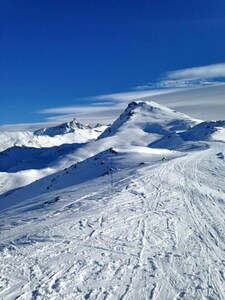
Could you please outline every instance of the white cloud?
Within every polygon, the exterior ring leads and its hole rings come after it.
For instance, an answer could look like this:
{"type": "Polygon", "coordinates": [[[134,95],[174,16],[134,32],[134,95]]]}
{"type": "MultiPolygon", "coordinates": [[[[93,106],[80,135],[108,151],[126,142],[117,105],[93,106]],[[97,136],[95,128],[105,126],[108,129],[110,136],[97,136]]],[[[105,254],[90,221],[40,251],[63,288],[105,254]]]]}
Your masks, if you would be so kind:
{"type": "Polygon", "coordinates": [[[105,105],[109,106],[110,105],[114,105],[115,103],[111,101],[112,102],[108,101],[104,101],[106,102],[100,101],[102,102],[95,102],[90,104],[93,106],[100,106],[105,105]]]}
{"type": "Polygon", "coordinates": [[[108,124],[114,121],[124,109],[129,102],[136,100],[143,99],[152,100],[161,104],[172,108],[200,119],[225,119],[225,103],[224,99],[225,91],[225,86],[224,82],[220,81],[225,75],[225,63],[186,69],[168,72],[166,77],[162,80],[155,83],[148,83],[144,85],[136,87],[135,90],[127,92],[101,95],[83,99],[81,99],[86,101],[87,105],[79,106],[69,106],[55,107],[41,110],[37,113],[53,116],[46,116],[44,123],[6,125],[0,126],[0,130],[8,130],[12,131],[19,130],[34,130],[43,127],[50,126],[72,120],[75,116],[79,121],[93,125],[97,123],[108,124]],[[217,77],[219,80],[215,81],[217,77]]]}
{"type": "Polygon", "coordinates": [[[182,112],[195,118],[204,119],[225,119],[225,103],[224,99],[225,91],[225,83],[210,83],[211,84],[199,85],[195,85],[190,88],[172,88],[141,91],[136,91],[104,95],[89,98],[89,100],[101,100],[105,103],[114,101],[114,106],[90,106],[58,108],[54,108],[50,110],[43,110],[42,113],[51,113],[55,114],[61,112],[62,116],[53,116],[48,118],[47,121],[64,122],[76,117],[82,122],[91,124],[92,125],[98,122],[105,124],[112,123],[119,115],[130,101],[142,99],[152,100],[161,104],[182,112]]]}
{"type": "Polygon", "coordinates": [[[219,64],[215,64],[204,66],[190,68],[168,72],[167,74],[167,78],[170,79],[195,79],[224,78],[225,76],[225,63],[221,63],[219,64]]]}
{"type": "Polygon", "coordinates": [[[78,114],[74,115],[75,114],[69,114],[56,116],[48,117],[46,120],[49,122],[55,122],[60,123],[67,122],[75,117],[81,122],[84,123],[92,125],[96,125],[98,123],[105,124],[109,124],[113,122],[120,114],[123,111],[124,107],[123,108],[118,106],[112,108],[111,110],[109,107],[103,111],[88,112],[83,112],[82,114],[78,114]]]}
{"type": "Polygon", "coordinates": [[[121,102],[119,103],[125,102],[125,103],[139,99],[143,98],[144,97],[148,97],[161,94],[168,93],[173,92],[171,91],[176,91],[176,89],[170,90],[156,89],[152,89],[154,90],[145,90],[135,91],[120,93],[108,94],[104,95],[100,95],[88,98],[84,98],[87,100],[100,100],[104,101],[107,100],[117,102],[121,102]]]}
{"type": "MultiPolygon", "coordinates": [[[[84,106],[75,106],[57,107],[53,108],[45,109],[38,111],[38,113],[45,114],[80,114],[100,112],[100,111],[103,112],[107,110],[109,110],[109,106],[97,106],[88,105],[84,106]]],[[[111,110],[115,109],[114,105],[113,107],[110,107],[111,110]]]]}
{"type": "Polygon", "coordinates": [[[220,84],[207,86],[185,90],[182,90],[162,95],[156,96],[151,97],[152,100],[161,104],[169,107],[176,110],[184,113],[198,119],[207,120],[217,120],[221,119],[225,120],[225,100],[224,102],[225,94],[225,84],[220,84]]]}
{"type": "Polygon", "coordinates": [[[95,125],[97,123],[108,124],[113,122],[125,108],[128,103],[134,100],[140,99],[144,97],[149,97],[169,92],[176,91],[171,89],[170,91],[160,89],[156,89],[151,91],[136,91],[103,95],[96,96],[84,99],[84,100],[88,100],[90,104],[83,106],[73,106],[57,107],[45,109],[38,111],[38,113],[43,114],[54,115],[49,117],[44,120],[50,123],[55,122],[59,123],[66,122],[76,117],[80,122],[87,123],[91,125],[95,125]]]}
{"type": "Polygon", "coordinates": [[[164,79],[166,80],[162,80],[155,83],[148,83],[144,85],[138,86],[137,86],[133,89],[138,90],[144,90],[160,88],[163,89],[168,89],[175,88],[173,89],[187,88],[191,88],[209,85],[213,85],[219,82],[203,79],[164,79]]]}
{"type": "Polygon", "coordinates": [[[58,124],[58,122],[54,122],[44,121],[46,122],[32,123],[26,123],[10,124],[0,125],[0,132],[5,131],[10,131],[8,132],[14,131],[12,132],[19,131],[34,131],[41,128],[47,127],[54,126],[58,124]]]}

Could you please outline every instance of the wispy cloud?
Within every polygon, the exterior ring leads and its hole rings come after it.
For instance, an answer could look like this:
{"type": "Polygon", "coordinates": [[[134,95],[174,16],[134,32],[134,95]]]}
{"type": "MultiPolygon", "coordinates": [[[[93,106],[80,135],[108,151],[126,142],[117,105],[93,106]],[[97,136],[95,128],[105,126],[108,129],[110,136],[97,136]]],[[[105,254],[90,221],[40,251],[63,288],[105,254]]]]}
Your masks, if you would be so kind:
{"type": "Polygon", "coordinates": [[[186,83],[175,88],[173,84],[165,84],[164,88],[153,89],[111,94],[101,95],[89,98],[90,104],[86,106],[78,107],[61,107],[43,110],[40,112],[46,114],[53,114],[53,116],[45,119],[50,122],[64,122],[76,116],[81,122],[85,122],[92,125],[98,122],[105,124],[112,123],[119,115],[130,101],[141,99],[152,100],[161,104],[182,112],[199,119],[225,119],[225,104],[224,100],[225,88],[225,84],[220,82],[202,81],[198,81],[188,86],[186,83]],[[94,106],[95,102],[96,100],[105,104],[103,105],[94,106]],[[114,106],[108,106],[107,103],[114,103],[114,106]]]}
{"type": "MultiPolygon", "coordinates": [[[[31,130],[62,122],[66,122],[76,117],[79,121],[93,125],[99,122],[105,124],[112,123],[119,115],[129,102],[141,99],[152,100],[161,104],[172,108],[187,114],[196,118],[205,119],[225,119],[225,103],[224,99],[225,91],[225,63],[211,65],[191,68],[174,71],[170,71],[165,74],[163,79],[153,83],[149,83],[137,86],[131,91],[111,94],[99,95],[82,99],[88,104],[81,106],[75,105],[49,108],[38,111],[37,113],[45,115],[44,122],[37,124],[20,124],[21,129],[31,130]]],[[[13,131],[19,129],[18,125],[10,125],[4,126],[0,126],[0,130],[7,130],[13,131]]]]}
{"type": "Polygon", "coordinates": [[[107,102],[100,101],[102,102],[95,102],[90,105],[96,106],[100,106],[105,105],[109,106],[110,105],[114,105],[114,102],[106,101],[107,102]]]}
{"type": "Polygon", "coordinates": [[[218,84],[201,87],[177,91],[173,93],[164,94],[157,97],[151,97],[151,101],[152,100],[161,104],[169,107],[198,119],[207,120],[225,120],[225,103],[224,99],[225,91],[225,85],[223,82],[222,84],[218,84]]]}
{"type": "Polygon", "coordinates": [[[55,122],[48,121],[46,120],[45,122],[33,123],[26,123],[8,124],[0,125],[0,132],[5,131],[13,132],[16,131],[34,131],[41,128],[53,126],[58,125],[59,123],[55,121],[55,122]]]}
{"type": "Polygon", "coordinates": [[[143,90],[160,88],[163,89],[169,89],[173,88],[174,89],[187,88],[191,88],[203,86],[214,85],[217,83],[221,83],[210,80],[202,79],[166,79],[153,83],[149,83],[135,87],[134,90],[143,90]]]}
{"type": "Polygon", "coordinates": [[[167,78],[170,79],[202,79],[225,78],[225,63],[221,63],[219,64],[215,64],[204,66],[189,68],[183,69],[181,70],[171,71],[167,73],[167,78]]]}
{"type": "Polygon", "coordinates": [[[138,90],[143,90],[160,88],[164,89],[175,88],[193,88],[203,86],[213,85],[218,84],[224,81],[225,75],[225,63],[221,63],[219,64],[215,64],[204,66],[188,68],[174,71],[170,71],[165,74],[163,79],[156,82],[151,82],[143,85],[137,86],[133,89],[138,90]]]}
{"type": "MultiPolygon", "coordinates": [[[[38,111],[38,113],[43,114],[79,114],[79,115],[88,113],[103,112],[107,110],[109,110],[109,106],[105,105],[98,105],[100,106],[93,105],[95,106],[89,105],[85,105],[87,106],[74,106],[58,107],[45,109],[38,111]]],[[[114,110],[116,108],[114,107],[110,107],[110,110],[114,110]]]]}
{"type": "Polygon", "coordinates": [[[146,97],[150,97],[154,95],[157,95],[167,93],[176,90],[169,90],[157,89],[154,89],[150,90],[142,90],[132,91],[120,93],[109,94],[94,96],[95,97],[84,98],[87,100],[92,100],[90,101],[99,100],[106,101],[106,100],[110,101],[114,101],[114,103],[115,105],[115,102],[120,103],[127,102],[139,99],[146,97]]]}
{"type": "MultiPolygon", "coordinates": [[[[79,121],[93,125],[100,122],[100,123],[107,124],[112,123],[119,115],[124,109],[129,102],[135,100],[158,95],[163,94],[168,92],[167,90],[157,89],[152,90],[140,91],[135,91],[120,93],[101,95],[83,99],[88,101],[88,105],[82,106],[68,106],[56,107],[45,109],[38,111],[39,114],[52,115],[45,118],[45,121],[50,122],[59,122],[57,123],[65,122],[76,117],[79,121]]],[[[176,91],[171,89],[169,92],[176,91]]]]}
{"type": "Polygon", "coordinates": [[[115,107],[114,109],[110,109],[102,111],[94,112],[87,111],[86,113],[84,112],[81,114],[68,114],[64,115],[52,116],[45,119],[49,122],[55,122],[59,123],[68,122],[68,120],[72,120],[75,116],[80,122],[91,125],[95,125],[98,123],[105,124],[109,124],[113,122],[117,116],[121,113],[123,109],[121,108],[115,107]]]}

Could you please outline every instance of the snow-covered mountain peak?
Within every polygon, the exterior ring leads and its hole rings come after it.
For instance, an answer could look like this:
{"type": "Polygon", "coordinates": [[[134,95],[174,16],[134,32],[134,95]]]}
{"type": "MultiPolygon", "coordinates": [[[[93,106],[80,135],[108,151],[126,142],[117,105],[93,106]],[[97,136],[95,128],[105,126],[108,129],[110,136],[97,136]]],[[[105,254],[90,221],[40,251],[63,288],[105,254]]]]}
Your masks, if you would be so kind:
{"type": "Polygon", "coordinates": [[[157,115],[158,114],[163,114],[174,115],[179,115],[183,117],[183,118],[187,118],[191,119],[188,116],[176,111],[150,100],[137,100],[128,104],[128,105],[123,114],[126,115],[138,113],[142,113],[147,112],[153,113],[157,115]]]}
{"type": "Polygon", "coordinates": [[[59,125],[52,127],[43,128],[34,132],[34,135],[38,135],[36,136],[43,135],[47,135],[53,137],[57,135],[62,135],[73,132],[78,129],[90,129],[92,128],[88,125],[85,125],[79,122],[74,118],[73,120],[69,122],[63,123],[59,125]]]}
{"type": "Polygon", "coordinates": [[[225,243],[224,224],[225,130],[225,121],[211,121],[199,123],[185,115],[149,101],[136,101],[131,103],[109,129],[104,132],[101,139],[96,139],[105,126],[97,126],[91,129],[85,127],[75,120],[50,129],[50,134],[36,135],[32,132],[0,134],[0,229],[1,233],[0,250],[0,299],[122,299],[211,299],[220,300],[225,299],[224,281],[225,243]]]}
{"type": "Polygon", "coordinates": [[[175,111],[171,109],[158,104],[152,101],[144,101],[141,100],[137,101],[131,102],[125,110],[114,123],[103,132],[100,137],[101,138],[112,136],[120,131],[123,131],[127,129],[137,128],[141,129],[146,132],[151,133],[157,133],[161,134],[167,132],[174,132],[179,131],[186,130],[196,124],[196,120],[193,119],[181,113],[175,111]]]}
{"type": "Polygon", "coordinates": [[[34,132],[0,132],[0,152],[4,151],[9,148],[17,146],[20,147],[24,146],[27,147],[42,148],[58,146],[63,144],[82,143],[96,139],[108,126],[99,125],[98,127],[91,128],[90,126],[81,124],[81,123],[74,120],[73,121],[66,123],[53,127],[39,129],[34,132]]]}
{"type": "Polygon", "coordinates": [[[149,111],[160,110],[170,110],[170,111],[172,110],[168,108],[157,103],[153,101],[147,100],[146,101],[140,100],[135,100],[128,105],[127,109],[129,110],[133,110],[140,109],[149,111]]]}

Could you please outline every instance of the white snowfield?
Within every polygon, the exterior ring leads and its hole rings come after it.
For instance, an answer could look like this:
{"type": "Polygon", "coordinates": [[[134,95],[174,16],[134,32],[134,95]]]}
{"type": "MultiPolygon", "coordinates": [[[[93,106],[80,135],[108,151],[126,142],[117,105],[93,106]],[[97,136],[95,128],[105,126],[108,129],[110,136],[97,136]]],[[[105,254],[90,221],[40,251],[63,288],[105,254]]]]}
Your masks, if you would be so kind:
{"type": "Polygon", "coordinates": [[[225,147],[224,122],[203,122],[197,125],[196,121],[151,102],[135,102],[128,107],[129,118],[124,118],[124,113],[99,139],[74,150],[71,165],[18,190],[2,195],[0,199],[0,237],[0,299],[97,299],[127,300],[134,299],[150,299],[165,300],[192,299],[225,300],[225,147]]]}
{"type": "Polygon", "coordinates": [[[35,132],[0,132],[0,194],[2,194],[13,189],[21,187],[50,174],[54,173],[66,166],[70,165],[70,160],[64,158],[75,149],[97,138],[108,126],[100,126],[92,128],[81,124],[74,120],[55,127],[41,129],[35,132]]]}
{"type": "Polygon", "coordinates": [[[22,146],[37,148],[45,148],[62,145],[62,144],[83,143],[97,138],[107,126],[101,126],[92,128],[89,126],[82,125],[81,123],[75,121],[75,118],[73,121],[49,128],[45,128],[32,132],[27,131],[21,132],[0,132],[0,150],[1,152],[12,147],[24,147],[22,146]]]}

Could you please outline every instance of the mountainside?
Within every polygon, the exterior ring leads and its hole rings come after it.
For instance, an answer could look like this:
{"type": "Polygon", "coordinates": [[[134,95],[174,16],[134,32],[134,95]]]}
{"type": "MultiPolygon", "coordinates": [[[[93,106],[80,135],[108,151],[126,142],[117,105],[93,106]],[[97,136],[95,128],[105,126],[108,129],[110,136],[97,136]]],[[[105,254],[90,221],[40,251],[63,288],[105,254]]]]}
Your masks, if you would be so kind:
{"type": "Polygon", "coordinates": [[[127,108],[114,123],[105,130],[99,137],[99,139],[108,138],[109,144],[111,140],[114,142],[110,145],[128,149],[134,146],[147,147],[156,142],[168,136],[186,131],[201,122],[199,120],[195,120],[183,114],[170,109],[151,101],[140,101],[142,100],[130,103],[127,108]]]}
{"type": "Polygon", "coordinates": [[[200,140],[205,141],[203,140],[213,141],[213,140],[217,141],[221,141],[225,142],[225,121],[209,121],[205,122],[202,122],[196,126],[187,131],[183,133],[183,138],[188,140],[195,140],[199,141],[200,140]]]}
{"type": "Polygon", "coordinates": [[[207,122],[202,122],[196,125],[185,131],[179,132],[178,133],[174,132],[165,136],[161,139],[154,142],[149,145],[149,147],[156,148],[178,149],[181,150],[183,146],[191,148],[191,147],[200,148],[205,144],[198,142],[208,141],[212,141],[225,142],[225,121],[205,121],[207,122]]]}
{"type": "MultiPolygon", "coordinates": [[[[52,174],[80,161],[84,160],[91,156],[93,156],[112,147],[116,147],[121,152],[136,153],[141,159],[141,155],[154,152],[148,148],[149,144],[160,139],[170,132],[188,128],[197,122],[191,119],[191,118],[150,101],[149,102],[137,101],[130,104],[123,114],[114,123],[109,130],[112,134],[108,137],[108,129],[105,130],[98,140],[89,143],[65,145],[37,150],[31,147],[16,147],[8,149],[0,154],[0,172],[10,172],[10,175],[4,173],[0,174],[0,194],[8,192],[12,187],[17,188],[30,183],[48,174],[52,174]],[[18,171],[22,173],[18,178],[18,171]],[[118,126],[121,130],[115,130],[118,126]],[[34,170],[31,175],[30,170],[34,170]]],[[[76,129],[75,133],[79,132],[83,135],[87,134],[87,129],[89,138],[92,129],[99,135],[104,127],[100,127],[89,129],[80,125],[78,126],[83,128],[76,129]]],[[[57,127],[48,129],[53,133],[59,132],[57,127]]],[[[78,127],[74,122],[70,122],[70,128],[78,127]]],[[[72,133],[68,133],[61,136],[68,139],[72,133]]],[[[37,131],[34,138],[46,138],[46,136],[37,136],[37,131]]],[[[65,129],[67,123],[58,126],[65,129]]],[[[59,136],[49,137],[57,140],[59,136]]],[[[155,153],[162,153],[162,150],[156,151],[154,150],[155,153]]]]}
{"type": "MultiPolygon", "coordinates": [[[[0,195],[11,190],[28,184],[43,177],[56,172],[70,165],[70,159],[66,158],[76,149],[97,138],[106,127],[107,126],[100,126],[93,128],[74,121],[57,126],[41,130],[35,133],[29,132],[0,132],[0,195]],[[71,130],[60,132],[59,128],[66,128],[65,124],[69,124],[71,130]],[[56,135],[52,136],[47,135],[48,132],[56,135]],[[44,130],[45,134],[41,134],[44,130]]],[[[73,160],[71,164],[75,161],[73,160]]]]}
{"type": "MultiPolygon", "coordinates": [[[[131,103],[120,117],[95,140],[38,149],[34,147],[22,147],[5,150],[0,156],[2,191],[0,198],[0,227],[1,231],[0,252],[0,299],[120,299],[126,300],[139,299],[192,300],[201,299],[225,300],[225,227],[224,223],[225,205],[225,121],[199,121],[150,101],[136,101],[131,103]]],[[[44,138],[48,133],[54,139],[58,139],[56,132],[65,135],[73,134],[72,130],[93,130],[88,128],[81,128],[73,122],[57,127],[35,132],[34,138],[44,138]]]]}
{"type": "Polygon", "coordinates": [[[34,132],[0,132],[0,152],[15,146],[20,147],[24,146],[29,147],[41,148],[46,147],[59,146],[63,144],[80,143],[84,143],[91,140],[95,139],[105,130],[107,126],[100,126],[97,128],[91,128],[90,126],[82,125],[81,123],[73,121],[66,123],[53,127],[45,128],[38,130],[34,132]]]}
{"type": "Polygon", "coordinates": [[[127,109],[123,112],[117,120],[101,134],[99,138],[107,137],[115,134],[122,131],[134,130],[136,128],[141,129],[147,133],[164,134],[169,132],[180,131],[186,130],[198,122],[185,115],[158,104],[152,101],[134,101],[128,105],[127,109]]]}
{"type": "Polygon", "coordinates": [[[76,121],[76,119],[74,119],[70,122],[64,123],[54,127],[43,128],[34,132],[34,135],[38,135],[37,136],[41,135],[45,135],[53,137],[57,135],[62,135],[74,132],[79,129],[84,129],[88,130],[89,129],[93,129],[88,125],[84,125],[79,122],[76,121]]]}

